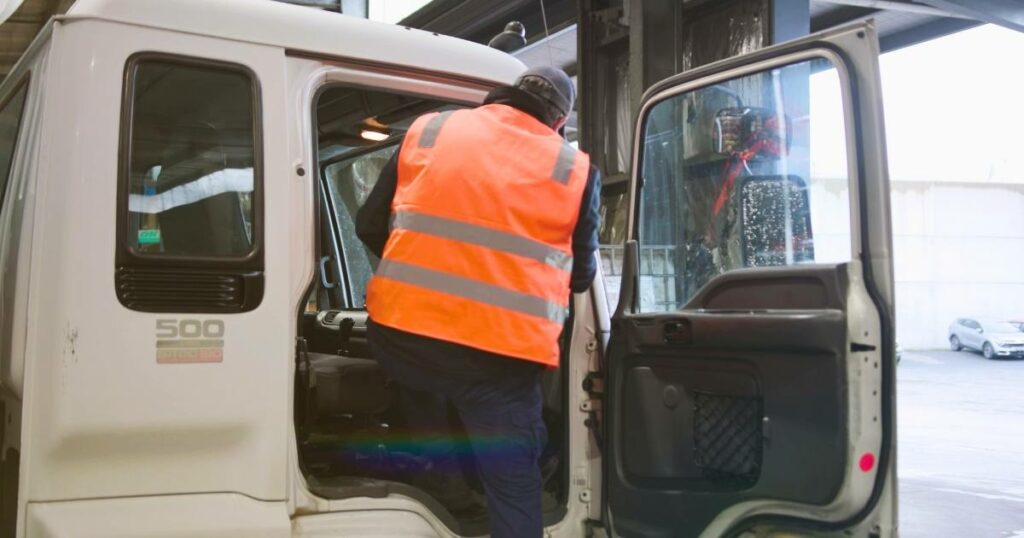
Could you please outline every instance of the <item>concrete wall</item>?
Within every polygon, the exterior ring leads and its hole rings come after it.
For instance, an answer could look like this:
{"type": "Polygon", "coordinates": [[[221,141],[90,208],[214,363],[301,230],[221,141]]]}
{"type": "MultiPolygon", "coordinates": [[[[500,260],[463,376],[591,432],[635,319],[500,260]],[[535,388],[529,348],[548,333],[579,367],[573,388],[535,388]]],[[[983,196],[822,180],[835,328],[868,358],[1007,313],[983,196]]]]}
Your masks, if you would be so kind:
{"type": "Polygon", "coordinates": [[[1024,319],[1024,184],[1003,183],[894,181],[892,194],[898,342],[906,349],[941,347],[946,346],[947,326],[956,317],[974,317],[1005,319],[1024,319]]]}
{"type": "MultiPolygon", "coordinates": [[[[1003,320],[1024,318],[1024,184],[1005,181],[999,183],[911,180],[892,183],[893,234],[896,293],[897,340],[905,350],[946,347],[949,324],[957,317],[976,317],[1003,320]]],[[[815,239],[816,261],[821,262],[845,261],[848,257],[848,189],[845,179],[816,179],[811,182],[812,223],[815,239]]]]}

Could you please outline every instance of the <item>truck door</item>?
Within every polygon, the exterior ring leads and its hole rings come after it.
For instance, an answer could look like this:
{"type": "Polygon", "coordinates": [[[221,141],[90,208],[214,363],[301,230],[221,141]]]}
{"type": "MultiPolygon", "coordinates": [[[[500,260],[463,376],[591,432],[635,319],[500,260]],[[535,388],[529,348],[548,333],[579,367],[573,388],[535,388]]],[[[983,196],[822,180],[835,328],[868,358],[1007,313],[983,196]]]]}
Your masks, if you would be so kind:
{"type": "Polygon", "coordinates": [[[642,101],[634,142],[629,225],[620,292],[605,360],[604,522],[614,536],[702,537],[733,536],[753,529],[768,534],[886,536],[894,533],[895,480],[893,284],[888,185],[875,31],[868,23],[816,35],[688,72],[653,86],[642,101]]]}

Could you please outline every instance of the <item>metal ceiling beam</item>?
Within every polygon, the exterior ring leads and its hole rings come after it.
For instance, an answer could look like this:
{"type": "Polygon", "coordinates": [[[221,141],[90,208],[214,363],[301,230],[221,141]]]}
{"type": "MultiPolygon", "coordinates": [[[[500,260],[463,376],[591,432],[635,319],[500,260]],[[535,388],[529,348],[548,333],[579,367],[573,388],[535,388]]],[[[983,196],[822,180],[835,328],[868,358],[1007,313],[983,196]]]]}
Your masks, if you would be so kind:
{"type": "Polygon", "coordinates": [[[434,0],[402,20],[399,24],[481,43],[486,43],[501,31],[508,22],[515,20],[522,22],[526,28],[528,40],[533,41],[545,34],[540,6],[543,1],[551,34],[576,21],[576,0],[434,0]]]}
{"type": "Polygon", "coordinates": [[[1019,31],[1024,32],[1024,5],[1018,0],[923,0],[924,2],[937,8],[941,9],[974,19],[999,25],[1019,31]]]}
{"type": "Polygon", "coordinates": [[[433,0],[401,21],[400,25],[434,31],[452,36],[451,31],[456,31],[472,33],[474,29],[485,23],[489,17],[505,18],[510,14],[528,3],[532,0],[433,0]]]}
{"type": "Polygon", "coordinates": [[[877,9],[867,8],[845,5],[830,10],[811,19],[811,31],[816,32],[826,30],[838,26],[855,22],[863,21],[871,18],[881,11],[877,9]]]}
{"type": "Polygon", "coordinates": [[[578,55],[577,47],[578,39],[578,26],[574,23],[563,28],[551,31],[549,36],[543,36],[510,54],[522,60],[529,68],[538,65],[551,65],[563,69],[572,76],[575,72],[578,55]]]}
{"type": "Polygon", "coordinates": [[[904,30],[887,35],[880,36],[880,47],[882,52],[887,52],[924,42],[971,28],[980,25],[978,21],[968,19],[948,18],[938,19],[904,30]]]}
{"type": "Polygon", "coordinates": [[[810,31],[810,0],[773,0],[771,12],[771,43],[780,43],[807,35],[810,31]]]}
{"type": "MultiPolygon", "coordinates": [[[[917,12],[922,22],[914,26],[893,32],[883,32],[879,38],[881,51],[886,52],[910,46],[978,26],[980,22],[975,19],[955,17],[948,13],[939,17],[917,12]]],[[[843,25],[883,16],[885,12],[890,10],[858,6],[869,3],[856,0],[816,0],[820,2],[835,4],[835,8],[826,11],[812,18],[811,23],[811,31],[816,32],[843,25]]],[[[905,9],[899,12],[906,13],[905,9]]]]}
{"type": "Polygon", "coordinates": [[[973,18],[948,10],[938,8],[913,2],[908,2],[893,0],[818,0],[825,3],[871,9],[876,10],[882,10],[895,11],[942,17],[973,18]]]}

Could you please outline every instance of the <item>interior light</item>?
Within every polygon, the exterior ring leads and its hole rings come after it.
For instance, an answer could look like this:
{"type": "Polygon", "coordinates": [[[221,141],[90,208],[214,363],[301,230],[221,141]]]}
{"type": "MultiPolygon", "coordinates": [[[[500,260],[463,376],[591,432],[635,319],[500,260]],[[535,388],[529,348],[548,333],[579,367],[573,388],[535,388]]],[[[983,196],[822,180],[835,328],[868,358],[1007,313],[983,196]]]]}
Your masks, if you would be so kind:
{"type": "Polygon", "coordinates": [[[361,137],[367,140],[376,142],[383,141],[389,138],[389,134],[384,132],[373,130],[367,129],[361,130],[361,137]]]}

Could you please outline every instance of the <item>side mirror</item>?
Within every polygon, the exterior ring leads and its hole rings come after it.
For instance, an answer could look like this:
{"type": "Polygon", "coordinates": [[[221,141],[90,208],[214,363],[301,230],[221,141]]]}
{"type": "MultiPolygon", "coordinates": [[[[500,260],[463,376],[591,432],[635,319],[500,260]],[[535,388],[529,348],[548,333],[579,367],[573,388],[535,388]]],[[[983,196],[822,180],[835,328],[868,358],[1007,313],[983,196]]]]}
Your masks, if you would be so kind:
{"type": "Polygon", "coordinates": [[[980,327],[976,329],[977,333],[981,334],[984,333],[984,329],[980,327]]]}
{"type": "Polygon", "coordinates": [[[814,261],[814,244],[811,224],[809,190],[807,183],[796,175],[777,176],[750,176],[744,179],[740,191],[741,256],[745,267],[779,266],[814,261]]]}

